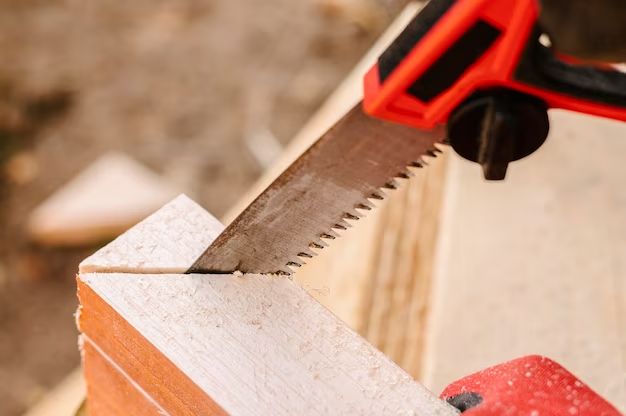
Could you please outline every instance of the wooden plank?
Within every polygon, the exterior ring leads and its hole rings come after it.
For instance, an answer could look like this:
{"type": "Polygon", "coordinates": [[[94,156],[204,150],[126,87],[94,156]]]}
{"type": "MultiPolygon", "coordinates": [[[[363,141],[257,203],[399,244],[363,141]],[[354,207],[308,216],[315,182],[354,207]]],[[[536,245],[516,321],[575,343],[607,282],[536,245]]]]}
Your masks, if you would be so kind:
{"type": "Polygon", "coordinates": [[[118,369],[116,365],[99,352],[97,348],[89,341],[85,341],[82,346],[85,378],[92,380],[98,380],[98,383],[90,383],[88,392],[89,402],[87,411],[90,416],[105,416],[126,414],[140,416],[162,415],[164,410],[148,397],[118,369]]]}
{"type": "Polygon", "coordinates": [[[511,166],[504,183],[487,183],[482,180],[479,168],[456,157],[450,167],[444,209],[442,238],[435,282],[436,288],[433,300],[433,318],[430,325],[425,383],[437,391],[455,379],[491,365],[528,354],[541,354],[558,361],[622,410],[626,411],[626,222],[626,188],[624,182],[626,171],[623,156],[626,152],[626,127],[624,123],[553,111],[551,133],[546,143],[536,154],[511,166]]]}
{"type": "Polygon", "coordinates": [[[442,156],[438,159],[431,161],[429,167],[410,180],[408,184],[390,197],[389,203],[383,211],[378,226],[378,233],[370,237],[379,242],[373,256],[369,259],[371,266],[371,297],[364,310],[365,327],[363,331],[367,339],[384,352],[413,376],[419,378],[421,374],[426,320],[428,316],[431,290],[430,285],[439,230],[440,205],[442,201],[447,157],[442,156]]]}
{"type": "MultiPolygon", "coordinates": [[[[92,339],[115,338],[120,341],[108,354],[167,411],[173,414],[217,414],[216,404],[230,414],[387,414],[417,411],[421,414],[455,414],[421,387],[389,360],[359,337],[309,296],[291,280],[266,276],[134,275],[98,274],[81,276],[81,291],[86,285],[146,340],[137,344],[137,350],[125,351],[121,346],[133,338],[126,330],[116,334],[118,318],[113,314],[90,317],[93,301],[82,302],[81,330],[92,339]],[[125,359],[137,359],[137,367],[126,366],[125,359]],[[192,390],[200,390],[201,395],[189,395],[192,390]],[[148,345],[152,346],[150,353],[142,351],[148,345]],[[181,392],[173,395],[174,387],[181,392]]],[[[87,380],[90,384],[101,382],[95,378],[87,380]]]]}
{"type": "MultiPolygon", "coordinates": [[[[273,276],[251,275],[202,275],[107,273],[81,273],[78,278],[81,305],[78,317],[79,326],[84,336],[169,414],[229,414],[393,414],[454,415],[455,411],[439,400],[312,298],[292,280],[273,276]]],[[[146,252],[140,238],[134,239],[138,251],[129,250],[126,237],[116,240],[103,250],[106,256],[92,255],[90,266],[93,270],[123,269],[110,265],[110,259],[121,258],[121,264],[136,272],[139,259],[152,271],[161,253],[176,240],[193,246],[188,237],[199,227],[214,239],[220,230],[215,228],[215,220],[201,213],[202,209],[186,198],[179,198],[164,208],[167,215],[159,212],[129,232],[137,236],[145,234],[152,247],[146,252]],[[168,224],[165,242],[154,238],[155,218],[183,218],[188,216],[197,221],[173,221],[168,224]],[[174,206],[181,210],[177,216],[172,210],[174,206]]],[[[100,383],[98,378],[87,378],[88,385],[100,383]]],[[[205,247],[202,239],[197,245],[205,247]]]]}
{"type": "MultiPolygon", "coordinates": [[[[142,397],[148,397],[150,402],[155,403],[167,413],[178,415],[211,414],[224,414],[219,405],[207,395],[163,353],[146,339],[138,329],[134,327],[88,284],[94,278],[100,278],[105,281],[112,276],[116,279],[111,285],[111,289],[120,286],[132,286],[145,276],[154,277],[170,275],[138,275],[109,273],[111,274],[80,274],[77,280],[80,305],[78,325],[83,337],[87,339],[90,345],[95,346],[100,354],[115,365],[117,371],[124,374],[124,378],[141,389],[141,394],[134,396],[142,399],[140,404],[135,399],[124,405],[128,410],[138,407],[145,401],[142,397]]],[[[92,392],[97,396],[93,399],[99,404],[102,400],[101,390],[108,390],[109,386],[103,386],[98,373],[86,371],[90,368],[89,355],[83,355],[83,363],[88,389],[88,401],[90,404],[92,392]]],[[[140,313],[152,313],[147,308],[140,313]]],[[[176,297],[177,293],[171,293],[170,297],[176,297]]],[[[108,406],[105,399],[103,406],[108,406]]],[[[143,292],[140,297],[147,296],[143,292]]]]}

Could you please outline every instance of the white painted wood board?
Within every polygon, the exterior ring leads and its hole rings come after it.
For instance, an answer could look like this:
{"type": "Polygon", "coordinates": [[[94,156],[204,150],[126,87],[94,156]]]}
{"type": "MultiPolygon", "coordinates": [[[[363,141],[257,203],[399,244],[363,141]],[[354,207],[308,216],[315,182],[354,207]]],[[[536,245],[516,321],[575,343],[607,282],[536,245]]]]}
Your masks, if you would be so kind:
{"type": "Polygon", "coordinates": [[[227,412],[234,415],[318,415],[334,414],[357,415],[456,415],[455,411],[439,400],[317,302],[293,281],[283,277],[252,275],[214,275],[130,274],[80,274],[80,279],[85,283],[227,412]]]}

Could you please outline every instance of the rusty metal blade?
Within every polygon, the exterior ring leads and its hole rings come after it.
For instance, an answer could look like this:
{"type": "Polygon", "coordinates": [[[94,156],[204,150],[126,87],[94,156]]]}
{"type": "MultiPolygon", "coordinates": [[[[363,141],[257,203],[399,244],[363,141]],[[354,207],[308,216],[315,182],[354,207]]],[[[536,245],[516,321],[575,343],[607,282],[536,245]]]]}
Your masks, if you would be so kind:
{"type": "Polygon", "coordinates": [[[363,113],[361,104],[357,104],[284,172],[239,215],[206,250],[190,268],[189,273],[230,273],[236,271],[247,273],[292,273],[291,267],[297,267],[329,241],[339,235],[333,230],[348,228],[350,221],[359,217],[372,206],[370,199],[382,199],[381,188],[394,188],[393,177],[405,177],[407,166],[419,166],[423,155],[433,155],[435,143],[442,141],[444,135],[443,128],[426,132],[372,118],[363,113]]]}

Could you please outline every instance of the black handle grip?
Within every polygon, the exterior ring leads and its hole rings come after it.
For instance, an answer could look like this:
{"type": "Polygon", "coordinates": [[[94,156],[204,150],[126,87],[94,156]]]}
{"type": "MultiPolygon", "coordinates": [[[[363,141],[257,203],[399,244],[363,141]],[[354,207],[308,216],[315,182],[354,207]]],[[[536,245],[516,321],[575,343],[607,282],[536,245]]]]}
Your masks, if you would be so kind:
{"type": "Polygon", "coordinates": [[[540,23],[551,39],[556,50],[560,52],[580,58],[612,62],[626,62],[626,0],[540,0],[541,8],[540,23]]]}
{"type": "Polygon", "coordinates": [[[520,81],[543,89],[560,93],[585,100],[614,106],[626,108],[626,74],[616,70],[604,69],[589,65],[570,64],[559,59],[555,55],[553,49],[542,45],[539,41],[543,28],[537,27],[529,41],[516,69],[515,78],[520,81]]]}

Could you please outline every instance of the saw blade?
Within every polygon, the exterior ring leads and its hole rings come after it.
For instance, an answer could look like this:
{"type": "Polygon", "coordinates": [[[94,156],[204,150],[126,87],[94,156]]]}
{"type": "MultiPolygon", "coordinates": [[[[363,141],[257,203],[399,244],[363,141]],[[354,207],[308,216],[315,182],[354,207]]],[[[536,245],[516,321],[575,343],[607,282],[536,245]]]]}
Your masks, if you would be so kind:
{"type": "Polygon", "coordinates": [[[424,162],[422,157],[436,153],[435,143],[441,142],[444,137],[444,128],[423,131],[373,118],[363,113],[360,102],[332,127],[269,186],[226,228],[189,269],[188,273],[230,273],[237,271],[248,273],[269,273],[292,274],[292,268],[298,267],[339,235],[337,231],[350,227],[350,221],[358,219],[374,206],[370,200],[383,199],[383,188],[395,189],[395,177],[407,177],[409,166],[421,167],[424,162]]]}

